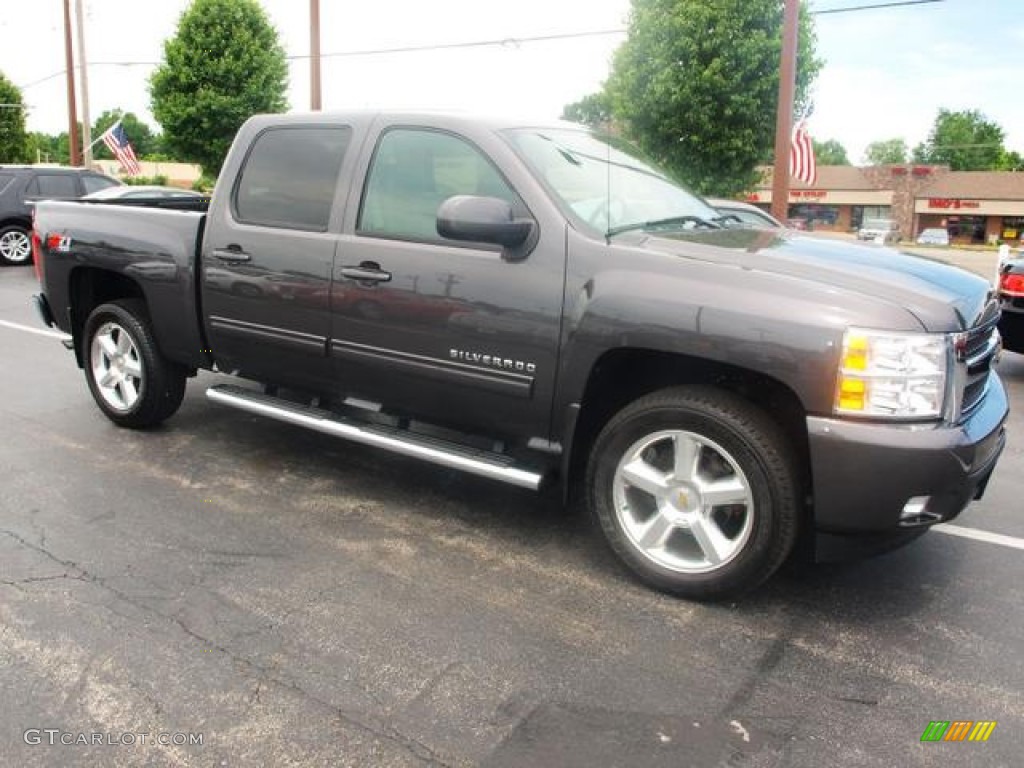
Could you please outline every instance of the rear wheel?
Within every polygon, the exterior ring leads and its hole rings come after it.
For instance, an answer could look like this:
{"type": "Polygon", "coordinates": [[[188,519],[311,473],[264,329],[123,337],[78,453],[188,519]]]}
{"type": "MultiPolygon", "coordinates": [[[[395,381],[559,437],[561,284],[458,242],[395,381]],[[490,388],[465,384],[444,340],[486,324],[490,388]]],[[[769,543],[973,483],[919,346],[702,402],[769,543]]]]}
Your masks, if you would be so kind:
{"type": "Polygon", "coordinates": [[[673,388],[648,395],[625,408],[606,425],[596,441],[587,476],[588,501],[610,546],[642,580],[660,589],[694,599],[725,598],[753,588],[773,574],[791,551],[796,535],[798,484],[789,445],[780,428],[760,410],[733,394],[702,388],[673,388]]]}
{"type": "Polygon", "coordinates": [[[86,321],[83,338],[85,373],[90,390],[97,404],[107,417],[120,426],[138,428],[155,426],[175,413],[183,400],[187,372],[183,367],[165,359],[156,346],[145,305],[142,301],[132,299],[103,304],[95,309],[86,321]]]}
{"type": "Polygon", "coordinates": [[[32,255],[30,233],[27,229],[19,225],[8,225],[0,229],[0,262],[10,265],[21,265],[30,264],[32,260],[32,255]]]}

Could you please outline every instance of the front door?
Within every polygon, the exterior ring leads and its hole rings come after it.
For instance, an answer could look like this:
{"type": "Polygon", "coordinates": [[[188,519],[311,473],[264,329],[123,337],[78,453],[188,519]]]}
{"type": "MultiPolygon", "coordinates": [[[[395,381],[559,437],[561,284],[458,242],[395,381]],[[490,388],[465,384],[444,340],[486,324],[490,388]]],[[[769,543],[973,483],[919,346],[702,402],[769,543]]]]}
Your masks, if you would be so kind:
{"type": "Polygon", "coordinates": [[[342,239],[335,259],[330,352],[336,363],[340,384],[349,391],[416,418],[508,436],[546,436],[555,378],[565,262],[565,229],[541,231],[530,252],[509,255],[499,247],[445,241],[436,232],[437,207],[448,197],[462,194],[498,197],[511,203],[519,216],[531,216],[519,195],[486,155],[464,137],[427,128],[393,127],[380,134],[367,176],[354,233],[342,239]]]}

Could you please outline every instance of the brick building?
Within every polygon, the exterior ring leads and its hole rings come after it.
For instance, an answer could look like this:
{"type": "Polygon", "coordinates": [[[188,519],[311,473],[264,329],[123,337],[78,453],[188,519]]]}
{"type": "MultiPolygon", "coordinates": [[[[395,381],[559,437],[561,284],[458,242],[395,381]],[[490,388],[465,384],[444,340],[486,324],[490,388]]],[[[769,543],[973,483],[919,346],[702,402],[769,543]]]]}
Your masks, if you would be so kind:
{"type": "MultiPolygon", "coordinates": [[[[816,185],[793,181],[789,200],[789,218],[803,221],[812,229],[848,232],[856,230],[866,218],[895,219],[904,239],[911,239],[927,228],[945,228],[954,243],[992,243],[1002,240],[1020,244],[1024,237],[1024,172],[956,172],[942,166],[915,165],[863,166],[819,166],[816,185]]],[[[772,201],[771,170],[767,169],[762,184],[746,199],[769,209],[772,201]]]]}

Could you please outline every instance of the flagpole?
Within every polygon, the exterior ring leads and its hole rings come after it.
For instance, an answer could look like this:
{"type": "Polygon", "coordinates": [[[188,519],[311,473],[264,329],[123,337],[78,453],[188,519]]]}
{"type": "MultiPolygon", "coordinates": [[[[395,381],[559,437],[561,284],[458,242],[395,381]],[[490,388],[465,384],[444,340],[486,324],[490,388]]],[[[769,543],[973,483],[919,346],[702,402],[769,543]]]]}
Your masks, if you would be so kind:
{"type": "Polygon", "coordinates": [[[85,151],[89,151],[97,144],[102,141],[105,136],[109,133],[113,131],[118,125],[122,123],[122,119],[120,118],[105,130],[99,137],[92,141],[85,151]]]}
{"type": "Polygon", "coordinates": [[[779,221],[786,222],[788,218],[788,207],[790,187],[789,163],[792,134],[792,117],[795,95],[797,45],[798,41],[799,0],[785,0],[782,53],[780,71],[779,94],[776,126],[775,157],[772,190],[772,213],[779,221]]]}

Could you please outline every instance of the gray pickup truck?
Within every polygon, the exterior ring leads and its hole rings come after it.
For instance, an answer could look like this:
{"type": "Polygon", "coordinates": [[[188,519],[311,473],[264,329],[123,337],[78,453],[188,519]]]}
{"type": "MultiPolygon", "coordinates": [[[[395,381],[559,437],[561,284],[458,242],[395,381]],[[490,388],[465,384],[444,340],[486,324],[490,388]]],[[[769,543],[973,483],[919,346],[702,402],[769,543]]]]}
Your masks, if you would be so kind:
{"type": "Polygon", "coordinates": [[[788,231],[737,228],[620,143],[567,124],[536,125],[422,114],[355,113],[256,117],[239,131],[206,212],[48,201],[36,208],[33,240],[42,293],[35,299],[44,323],[64,329],[100,410],[121,427],[148,428],[172,416],[181,403],[187,378],[204,368],[234,374],[257,385],[216,384],[206,391],[213,402],[531,489],[559,482],[566,498],[584,498],[614,552],[649,585],[693,599],[719,598],[752,588],[772,574],[801,540],[826,557],[893,547],[954,516],[983,492],[1005,443],[1006,393],[991,365],[999,351],[998,306],[987,283],[961,270],[882,249],[822,240],[788,231]]]}

